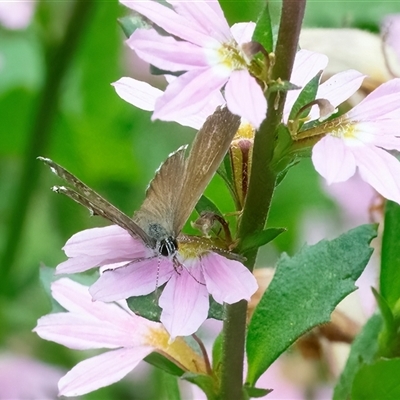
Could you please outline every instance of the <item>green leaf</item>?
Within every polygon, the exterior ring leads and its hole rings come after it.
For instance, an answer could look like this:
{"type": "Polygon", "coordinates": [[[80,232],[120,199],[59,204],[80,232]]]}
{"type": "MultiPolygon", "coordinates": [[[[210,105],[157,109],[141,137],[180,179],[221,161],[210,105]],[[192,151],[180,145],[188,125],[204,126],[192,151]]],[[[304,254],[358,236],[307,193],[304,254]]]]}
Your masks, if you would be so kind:
{"type": "Polygon", "coordinates": [[[212,352],[212,368],[215,374],[219,375],[219,373],[220,365],[222,352],[223,336],[221,332],[216,338],[213,345],[212,352]]]}
{"type": "Polygon", "coordinates": [[[172,375],[164,372],[162,375],[162,381],[164,388],[164,392],[166,396],[165,399],[170,400],[180,400],[182,399],[180,393],[177,377],[172,375]]]}
{"type": "Polygon", "coordinates": [[[284,254],[278,262],[277,268],[273,279],[258,305],[250,322],[247,340],[247,351],[249,368],[247,380],[252,386],[279,355],[298,339],[303,334],[316,326],[330,321],[330,315],[337,305],[343,298],[356,289],[354,283],[361,274],[369,259],[373,250],[369,245],[370,241],[376,236],[376,225],[363,225],[352,230],[331,241],[324,240],[312,246],[306,246],[292,258],[284,254]]]}
{"type": "Polygon", "coordinates": [[[165,357],[158,353],[154,352],[144,358],[144,361],[172,375],[177,376],[182,376],[184,373],[184,371],[171,361],[169,360],[165,357]]]}
{"type": "Polygon", "coordinates": [[[122,17],[117,20],[127,38],[128,38],[134,33],[136,29],[142,29],[142,28],[146,29],[150,28],[150,25],[144,21],[144,19],[138,14],[134,15],[131,15],[122,17]]]}
{"type": "Polygon", "coordinates": [[[256,249],[270,242],[282,233],[286,231],[286,228],[269,228],[262,231],[249,236],[242,240],[239,245],[240,253],[244,253],[252,249],[256,249]]]}
{"type": "Polygon", "coordinates": [[[178,77],[185,73],[185,71],[172,71],[161,69],[151,64],[150,65],[150,73],[153,75],[158,76],[167,74],[168,75],[172,75],[178,77]]]}
{"type": "Polygon", "coordinates": [[[354,382],[351,394],[351,399],[354,400],[377,399],[382,400],[396,400],[400,399],[400,383],[399,379],[400,363],[400,358],[387,360],[389,359],[380,360],[371,365],[364,365],[355,376],[354,382]]]}
{"type": "Polygon", "coordinates": [[[267,92],[269,94],[276,92],[286,92],[292,90],[298,90],[302,88],[288,81],[277,81],[279,82],[274,82],[269,85],[267,92]]]}
{"type": "Polygon", "coordinates": [[[218,303],[210,296],[209,298],[210,304],[210,305],[207,318],[212,318],[223,321],[225,313],[224,306],[218,303]]]}
{"type": "Polygon", "coordinates": [[[160,322],[160,318],[162,310],[160,306],[158,305],[160,297],[162,293],[163,288],[158,288],[157,290],[147,295],[131,297],[127,299],[127,303],[129,308],[137,315],[141,316],[151,321],[160,322]]]}
{"type": "Polygon", "coordinates": [[[247,386],[245,384],[244,388],[246,391],[250,399],[251,398],[258,398],[263,397],[267,395],[273,391],[273,389],[266,389],[253,387],[247,386]]]}
{"type": "Polygon", "coordinates": [[[209,198],[204,195],[202,195],[195,207],[196,210],[199,215],[204,211],[208,211],[220,216],[222,216],[222,214],[218,208],[209,198]]]}
{"type": "MultiPolygon", "coordinates": [[[[299,115],[297,115],[301,108],[313,101],[316,97],[317,92],[322,71],[321,71],[304,86],[292,108],[289,116],[289,120],[294,120],[299,115]]],[[[310,107],[300,114],[300,118],[304,118],[310,113],[310,107]]]]}
{"type": "Polygon", "coordinates": [[[209,375],[203,375],[191,373],[185,373],[181,378],[195,384],[203,390],[207,397],[207,400],[217,400],[218,398],[217,392],[218,390],[217,382],[209,375]]]}
{"type": "Polygon", "coordinates": [[[269,3],[267,1],[262,11],[257,20],[256,27],[253,34],[252,40],[257,42],[261,44],[268,53],[271,53],[273,50],[273,39],[272,24],[269,7],[269,3]]]}
{"type": "Polygon", "coordinates": [[[397,301],[400,297],[400,248],[399,244],[400,230],[400,206],[392,201],[387,201],[384,224],[384,229],[382,242],[381,261],[380,286],[380,293],[386,300],[392,310],[397,301]]]}
{"type": "Polygon", "coordinates": [[[355,339],[351,347],[351,350],[345,367],[334,390],[333,400],[341,400],[350,398],[351,389],[352,387],[354,378],[360,368],[365,364],[370,363],[374,360],[378,350],[378,337],[382,327],[383,323],[382,317],[379,315],[373,315],[368,321],[355,339]]]}

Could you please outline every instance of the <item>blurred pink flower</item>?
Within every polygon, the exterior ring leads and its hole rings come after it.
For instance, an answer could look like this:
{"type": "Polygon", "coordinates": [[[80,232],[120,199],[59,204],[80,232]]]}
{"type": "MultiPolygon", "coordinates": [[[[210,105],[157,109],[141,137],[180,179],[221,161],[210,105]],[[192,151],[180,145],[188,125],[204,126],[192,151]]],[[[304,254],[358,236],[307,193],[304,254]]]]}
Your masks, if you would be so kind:
{"type": "Polygon", "coordinates": [[[249,73],[250,59],[242,46],[251,41],[255,26],[253,22],[236,24],[230,28],[217,1],[182,2],[169,0],[168,3],[172,4],[173,10],[154,1],[133,1],[121,0],[121,3],[141,14],[172,36],[162,36],[154,29],[137,29],[126,42],[144,60],[159,68],[173,72],[186,72],[170,83],[163,95],[157,99],[153,119],[174,120],[197,113],[205,107],[213,95],[224,87],[226,103],[231,112],[242,116],[257,128],[265,118],[266,110],[266,100],[262,89],[253,76],[249,73]]]}
{"type": "Polygon", "coordinates": [[[41,338],[59,343],[69,348],[81,350],[107,348],[112,350],[80,362],[59,381],[59,396],[75,396],[84,394],[119,381],[138,365],[141,360],[153,351],[164,353],[184,370],[200,373],[205,373],[204,360],[197,355],[186,343],[182,338],[172,341],[161,324],[149,321],[132,313],[124,303],[107,304],[100,302],[93,302],[87,287],[66,278],[62,278],[52,284],[52,296],[67,312],[56,313],[47,315],[39,319],[35,331],[41,338]]]}
{"type": "Polygon", "coordinates": [[[0,24],[9,29],[17,30],[26,28],[29,24],[33,16],[34,11],[36,3],[36,1],[32,0],[21,1],[11,0],[3,1],[0,1],[0,24]]]}
{"type": "Polygon", "coordinates": [[[57,266],[57,273],[71,273],[80,272],[101,265],[104,272],[90,290],[94,300],[111,301],[124,299],[134,296],[147,295],[166,283],[165,289],[159,299],[159,304],[162,309],[161,320],[171,337],[190,335],[196,331],[208,316],[210,293],[218,303],[235,303],[243,299],[249,300],[251,296],[257,289],[257,283],[253,275],[240,262],[228,259],[211,251],[195,242],[179,243],[178,253],[173,257],[162,256],[146,246],[141,240],[133,238],[128,232],[118,226],[114,225],[108,227],[85,230],[72,236],[65,245],[64,250],[69,259],[57,266]]]}
{"type": "Polygon", "coordinates": [[[326,179],[328,184],[347,180],[354,175],[357,166],[361,177],[387,199],[400,203],[400,165],[397,159],[385,150],[400,150],[400,133],[398,129],[400,121],[400,79],[395,79],[382,85],[368,96],[364,100],[343,116],[327,123],[326,129],[329,129],[329,134],[324,137],[313,147],[312,160],[317,171],[326,179]]]}
{"type": "Polygon", "coordinates": [[[56,385],[58,381],[65,372],[61,369],[30,358],[5,353],[0,356],[0,400],[24,400],[28,399],[37,400],[47,400],[55,399],[57,395],[56,385]]]}
{"type": "Polygon", "coordinates": [[[392,47],[395,52],[397,56],[398,61],[400,62],[400,43],[399,39],[400,35],[400,14],[393,14],[387,15],[384,19],[382,29],[382,33],[385,35],[384,38],[387,44],[392,47]]]}

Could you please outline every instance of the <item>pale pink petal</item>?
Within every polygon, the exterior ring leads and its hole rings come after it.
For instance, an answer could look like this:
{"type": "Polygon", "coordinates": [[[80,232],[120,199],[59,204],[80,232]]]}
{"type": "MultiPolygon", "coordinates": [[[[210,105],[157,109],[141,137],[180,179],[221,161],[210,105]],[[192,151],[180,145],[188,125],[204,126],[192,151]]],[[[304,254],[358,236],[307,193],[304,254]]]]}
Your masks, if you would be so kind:
{"type": "Polygon", "coordinates": [[[381,147],[387,150],[395,150],[400,151],[400,139],[399,137],[389,136],[378,136],[378,135],[373,138],[374,140],[370,143],[375,145],[376,146],[381,147]]]}
{"type": "MultiPolygon", "coordinates": [[[[316,97],[318,99],[326,99],[335,107],[336,107],[345,101],[359,89],[366,76],[355,70],[348,70],[336,74],[320,85],[316,97]]],[[[310,119],[312,120],[320,118],[318,107],[314,106],[310,113],[310,119]]]]}
{"type": "Polygon", "coordinates": [[[138,1],[122,0],[119,2],[141,14],[169,33],[180,38],[192,43],[202,46],[212,43],[216,46],[218,45],[218,41],[198,30],[190,21],[176,13],[171,9],[164,6],[155,1],[148,1],[144,0],[138,1]]]}
{"type": "Polygon", "coordinates": [[[127,231],[116,225],[106,227],[89,229],[79,232],[71,237],[63,248],[69,259],[64,262],[59,264],[56,269],[56,274],[81,272],[91,268],[108,264],[129,261],[138,258],[147,258],[152,256],[153,252],[150,248],[146,247],[140,239],[133,238],[127,231]]]}
{"type": "Polygon", "coordinates": [[[123,255],[141,254],[142,258],[146,254],[144,245],[139,239],[135,239],[124,229],[116,225],[112,225],[104,227],[88,229],[74,234],[67,242],[63,248],[64,252],[68,257],[85,256],[90,256],[107,255],[112,252],[116,252],[123,255]]]}
{"type": "Polygon", "coordinates": [[[107,304],[107,305],[97,302],[93,302],[92,298],[89,292],[88,287],[80,284],[67,278],[62,278],[54,282],[51,285],[52,296],[62,307],[71,312],[89,316],[92,319],[97,319],[101,321],[107,320],[117,325],[126,324],[130,324],[132,321],[136,323],[136,316],[132,313],[128,313],[117,304],[107,304]]]}
{"type": "Polygon", "coordinates": [[[400,138],[394,135],[400,135],[398,127],[400,124],[400,119],[396,120],[392,119],[371,121],[361,122],[357,122],[354,126],[354,136],[366,144],[372,144],[390,150],[400,150],[400,138]]]}
{"type": "Polygon", "coordinates": [[[224,303],[232,304],[244,299],[248,301],[258,288],[257,281],[253,275],[244,265],[237,261],[230,260],[220,255],[214,253],[210,253],[202,258],[201,262],[207,288],[209,292],[218,303],[224,303]]]}
{"type": "Polygon", "coordinates": [[[335,182],[339,182],[344,181],[354,175],[356,169],[356,165],[353,154],[350,150],[344,143],[342,139],[337,138],[327,135],[318,142],[312,149],[312,159],[314,166],[318,173],[326,179],[328,184],[335,182]]]}
{"type": "Polygon", "coordinates": [[[185,41],[179,41],[170,36],[162,36],[152,29],[137,29],[126,42],[137,54],[143,60],[161,69],[171,71],[185,71],[208,66],[208,62],[205,51],[201,47],[185,41]]]}
{"type": "Polygon", "coordinates": [[[242,45],[251,41],[252,41],[252,36],[253,36],[256,25],[254,22],[245,22],[247,23],[241,22],[243,23],[238,23],[234,24],[231,28],[231,32],[236,42],[240,45],[242,45]]]}
{"type": "Polygon", "coordinates": [[[90,287],[89,291],[94,300],[99,300],[107,302],[124,299],[134,296],[146,295],[154,291],[166,282],[174,271],[173,263],[168,259],[162,257],[149,259],[139,262],[133,262],[127,266],[111,271],[105,271],[95,283],[90,287]]]}
{"type": "Polygon", "coordinates": [[[146,82],[144,82],[128,77],[124,77],[113,83],[112,83],[117,93],[122,99],[138,108],[148,111],[153,111],[154,109],[156,99],[164,93],[161,90],[152,86],[146,82]]]}
{"type": "Polygon", "coordinates": [[[127,349],[121,349],[110,351],[83,361],[78,364],[59,381],[59,396],[78,396],[98,389],[102,387],[107,386],[120,380],[130,372],[145,357],[154,349],[149,346],[143,346],[127,349]]]}
{"type": "Polygon", "coordinates": [[[100,256],[80,256],[69,259],[57,265],[55,272],[56,275],[65,274],[71,274],[76,273],[83,272],[95,267],[102,267],[104,263],[104,265],[114,265],[127,264],[132,258],[128,256],[128,260],[122,261],[119,262],[119,259],[115,259],[111,260],[105,259],[103,255],[100,256]]]}
{"type": "Polygon", "coordinates": [[[244,118],[252,124],[256,129],[259,127],[266,116],[267,104],[265,97],[261,88],[254,77],[251,76],[247,70],[236,70],[232,72],[225,89],[225,95],[227,106],[231,112],[244,118]]]}
{"type": "Polygon", "coordinates": [[[135,331],[138,324],[137,319],[122,326],[110,323],[105,316],[104,321],[85,315],[80,315],[66,312],[46,315],[38,320],[38,324],[34,330],[42,339],[53,341],[73,349],[81,350],[107,348],[128,347],[134,345],[133,336],[133,332],[137,342],[138,337],[135,331]]]}
{"type": "Polygon", "coordinates": [[[225,19],[225,17],[222,9],[220,5],[218,0],[207,0],[208,5],[211,7],[218,16],[220,18],[225,19]]]}
{"type": "Polygon", "coordinates": [[[217,74],[213,68],[205,68],[191,71],[182,75],[170,84],[167,88],[163,96],[157,99],[156,106],[152,119],[159,119],[169,121],[173,121],[189,115],[190,116],[204,109],[210,98],[215,97],[215,92],[220,90],[227,80],[227,76],[217,74]]]}
{"type": "Polygon", "coordinates": [[[302,87],[307,84],[310,80],[316,76],[318,72],[324,70],[328,63],[328,58],[326,55],[302,49],[296,53],[296,55],[291,76],[290,82],[298,86],[302,87]]]}
{"type": "Polygon", "coordinates": [[[173,339],[178,336],[187,336],[193,334],[207,318],[209,306],[209,298],[207,289],[204,283],[199,269],[189,267],[189,271],[185,268],[181,271],[174,273],[165,288],[159,300],[159,305],[163,309],[160,320],[173,339]]]}
{"type": "Polygon", "coordinates": [[[180,0],[166,0],[171,4],[172,4],[177,13],[184,17],[199,31],[221,42],[228,42],[231,38],[230,28],[221,10],[215,10],[217,1],[212,4],[207,1],[201,1],[183,2],[180,0]]]}
{"type": "Polygon", "coordinates": [[[362,147],[355,147],[351,149],[354,155],[361,177],[384,197],[400,204],[400,163],[396,158],[384,150],[373,146],[364,146],[362,147]]]}
{"type": "Polygon", "coordinates": [[[347,118],[357,121],[363,121],[393,117],[400,118],[400,79],[396,78],[384,83],[372,92],[363,100],[346,114],[347,118]]]}

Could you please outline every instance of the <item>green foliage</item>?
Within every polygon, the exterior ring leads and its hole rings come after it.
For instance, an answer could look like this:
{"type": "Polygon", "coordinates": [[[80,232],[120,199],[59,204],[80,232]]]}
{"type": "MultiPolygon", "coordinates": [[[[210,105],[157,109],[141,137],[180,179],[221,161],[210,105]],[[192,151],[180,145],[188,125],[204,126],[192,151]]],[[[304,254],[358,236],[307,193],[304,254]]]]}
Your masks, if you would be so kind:
{"type": "Polygon", "coordinates": [[[272,52],[274,45],[273,40],[272,23],[269,8],[269,4],[267,1],[262,11],[257,20],[256,26],[255,30],[253,34],[252,40],[257,42],[261,44],[268,53],[272,52]]]}
{"type": "Polygon", "coordinates": [[[299,116],[298,114],[301,109],[308,104],[314,100],[315,100],[318,89],[319,83],[322,73],[321,71],[305,85],[301,91],[290,112],[289,120],[295,120],[295,118],[305,118],[309,113],[311,109],[309,108],[305,109],[299,116]]]}
{"type": "Polygon", "coordinates": [[[158,305],[159,301],[159,297],[161,296],[163,288],[161,287],[155,291],[147,295],[131,297],[127,299],[127,303],[129,307],[135,314],[143,317],[152,321],[160,322],[160,318],[162,310],[160,306],[158,305]]]}
{"type": "Polygon", "coordinates": [[[203,212],[208,211],[220,216],[222,216],[222,214],[212,200],[207,197],[204,195],[202,195],[195,207],[196,210],[199,215],[203,212]]]}
{"type": "Polygon", "coordinates": [[[177,378],[167,373],[163,373],[162,375],[162,379],[165,392],[166,396],[165,398],[168,400],[181,400],[182,398],[180,394],[180,392],[177,378]]]}
{"type": "Polygon", "coordinates": [[[398,400],[400,397],[400,386],[399,381],[400,359],[388,359],[380,360],[370,365],[363,365],[356,375],[351,393],[351,399],[354,400],[374,399],[385,400],[398,400]]]}
{"type": "Polygon", "coordinates": [[[258,249],[259,247],[263,246],[268,243],[275,239],[277,236],[286,231],[286,228],[269,228],[262,231],[246,237],[243,241],[241,241],[239,245],[240,253],[245,253],[250,250],[254,249],[258,249]]]}
{"type": "Polygon", "coordinates": [[[208,375],[202,375],[190,373],[187,373],[182,376],[182,378],[196,385],[201,388],[206,395],[208,400],[218,400],[217,389],[218,389],[216,380],[212,377],[208,375]]]}
{"type": "Polygon", "coordinates": [[[160,354],[155,352],[152,353],[143,359],[150,364],[173,376],[182,376],[185,372],[177,366],[177,365],[166,358],[160,354]]]}
{"type": "Polygon", "coordinates": [[[380,288],[381,294],[385,299],[392,311],[397,301],[400,299],[400,248],[399,244],[400,226],[400,206],[392,201],[387,201],[386,208],[384,226],[384,230],[382,242],[381,268],[380,279],[380,288]]]}
{"type": "Polygon", "coordinates": [[[312,246],[306,246],[292,258],[284,254],[280,259],[273,279],[257,307],[250,322],[247,340],[247,351],[249,367],[247,381],[253,386],[261,375],[283,351],[287,349],[295,340],[315,326],[329,321],[331,313],[339,302],[347,295],[356,289],[354,283],[361,274],[373,251],[369,244],[376,235],[376,227],[372,225],[363,225],[348,232],[331,241],[324,240],[312,246]]]}
{"type": "Polygon", "coordinates": [[[370,318],[352,344],[350,353],[345,367],[334,390],[333,400],[341,400],[350,398],[351,391],[353,384],[354,377],[363,365],[372,363],[376,356],[378,349],[378,337],[381,330],[383,321],[380,315],[375,315],[370,318]]]}
{"type": "Polygon", "coordinates": [[[253,387],[247,386],[245,384],[244,388],[249,398],[258,398],[263,397],[267,395],[273,391],[273,389],[266,389],[253,387]]]}
{"type": "Polygon", "coordinates": [[[149,28],[151,26],[147,23],[145,21],[140,15],[136,14],[137,15],[130,15],[119,18],[118,21],[126,37],[128,38],[134,33],[136,29],[149,28]]]}

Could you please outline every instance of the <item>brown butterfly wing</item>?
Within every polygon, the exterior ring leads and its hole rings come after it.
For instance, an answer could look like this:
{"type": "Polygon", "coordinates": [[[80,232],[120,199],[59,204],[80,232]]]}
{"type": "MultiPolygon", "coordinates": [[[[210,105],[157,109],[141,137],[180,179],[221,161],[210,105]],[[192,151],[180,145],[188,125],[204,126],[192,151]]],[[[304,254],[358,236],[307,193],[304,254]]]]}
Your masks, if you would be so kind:
{"type": "Polygon", "coordinates": [[[214,175],[228,150],[234,136],[239,128],[240,122],[240,117],[232,114],[226,107],[222,108],[219,107],[205,122],[201,129],[197,133],[186,162],[186,171],[180,192],[176,192],[178,197],[173,219],[173,231],[179,233],[183,227],[193,210],[196,204],[214,175]]]}
{"type": "Polygon", "coordinates": [[[132,236],[141,238],[149,247],[154,248],[156,243],[153,238],[150,237],[129,217],[110,203],[68,171],[50,159],[41,157],[37,158],[49,166],[52,172],[74,187],[77,190],[62,186],[54,186],[53,189],[55,192],[64,194],[79,204],[89,209],[93,215],[98,215],[121,227],[129,232],[132,236]]]}

